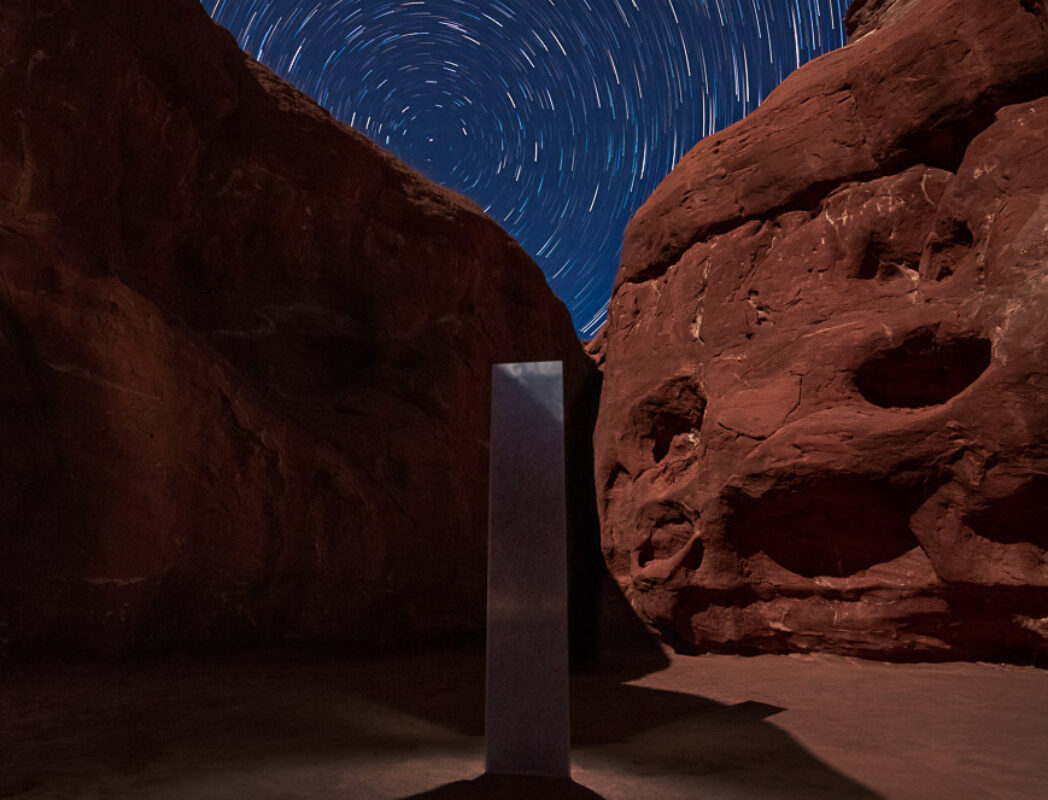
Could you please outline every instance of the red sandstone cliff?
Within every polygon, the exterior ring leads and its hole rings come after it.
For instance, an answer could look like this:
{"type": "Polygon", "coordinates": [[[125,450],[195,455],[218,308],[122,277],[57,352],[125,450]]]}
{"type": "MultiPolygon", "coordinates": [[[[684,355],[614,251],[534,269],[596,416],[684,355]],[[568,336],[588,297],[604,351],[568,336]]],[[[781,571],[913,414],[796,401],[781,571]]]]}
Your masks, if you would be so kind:
{"type": "Polygon", "coordinates": [[[595,439],[598,500],[606,558],[635,608],[679,647],[734,651],[824,650],[891,658],[983,657],[1029,659],[1048,653],[1048,151],[1048,10],[1033,0],[860,0],[849,11],[851,42],[793,72],[749,117],[694,146],[629,224],[603,345],[604,388],[595,439]]]}
{"type": "Polygon", "coordinates": [[[0,477],[0,637],[14,647],[73,645],[96,649],[295,638],[324,640],[475,628],[483,619],[489,369],[492,362],[558,358],[567,362],[569,416],[574,420],[573,473],[588,487],[584,395],[593,374],[567,313],[523,250],[469,201],[420,177],[243,54],[194,0],[6,0],[0,7],[0,477]]]}

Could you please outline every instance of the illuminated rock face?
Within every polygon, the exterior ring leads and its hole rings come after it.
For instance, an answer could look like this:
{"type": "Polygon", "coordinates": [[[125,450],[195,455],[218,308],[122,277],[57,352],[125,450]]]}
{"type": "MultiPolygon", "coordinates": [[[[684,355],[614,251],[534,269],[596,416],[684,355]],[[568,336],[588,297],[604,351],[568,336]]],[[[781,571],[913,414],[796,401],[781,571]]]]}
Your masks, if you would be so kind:
{"type": "Polygon", "coordinates": [[[966,0],[856,3],[850,21],[865,25],[849,45],[794,72],[749,118],[701,142],[682,160],[631,222],[603,342],[604,389],[595,439],[598,501],[606,559],[636,609],[677,647],[741,652],[822,650],[887,658],[1035,658],[1048,652],[1048,207],[1048,56],[1048,17],[1042,4],[1009,0],[991,6],[966,0]]]}
{"type": "Polygon", "coordinates": [[[579,345],[568,314],[524,252],[472,203],[420,177],[247,57],[195,2],[4,0],[0,13],[0,371],[0,637],[13,647],[68,645],[96,649],[254,641],[357,639],[483,629],[489,379],[492,362],[564,359],[574,474],[582,487],[573,520],[584,522],[588,464],[583,395],[595,372],[579,345]]]}

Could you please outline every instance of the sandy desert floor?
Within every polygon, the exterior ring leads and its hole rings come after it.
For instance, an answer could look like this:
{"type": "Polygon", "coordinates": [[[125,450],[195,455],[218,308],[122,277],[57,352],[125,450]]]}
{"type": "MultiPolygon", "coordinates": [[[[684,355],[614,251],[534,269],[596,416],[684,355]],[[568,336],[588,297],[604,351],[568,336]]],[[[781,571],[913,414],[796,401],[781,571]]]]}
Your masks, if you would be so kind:
{"type": "Polygon", "coordinates": [[[769,798],[1015,799],[1048,797],[1048,670],[987,664],[890,664],[828,656],[657,656],[655,668],[605,662],[573,678],[573,781],[483,777],[483,652],[476,647],[368,659],[268,657],[85,667],[4,667],[0,677],[0,798],[181,798],[205,800],[323,798],[370,800],[485,798],[603,798],[607,800],[769,798]]]}

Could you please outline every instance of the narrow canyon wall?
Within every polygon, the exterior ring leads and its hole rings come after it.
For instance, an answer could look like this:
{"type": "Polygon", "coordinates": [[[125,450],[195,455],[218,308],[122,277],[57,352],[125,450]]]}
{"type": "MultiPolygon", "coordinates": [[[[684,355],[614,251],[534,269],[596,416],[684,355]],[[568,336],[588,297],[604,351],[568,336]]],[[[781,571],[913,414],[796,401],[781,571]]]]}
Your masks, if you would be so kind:
{"type": "Polygon", "coordinates": [[[570,467],[580,501],[572,510],[575,536],[583,539],[592,504],[587,405],[596,373],[577,341],[568,313],[525,252],[471,202],[424,179],[243,54],[195,0],[6,0],[0,7],[0,440],[0,639],[8,649],[69,647],[95,651],[264,641],[368,641],[474,630],[483,622],[489,378],[491,362],[556,359],[566,361],[570,467]]]}
{"type": "Polygon", "coordinates": [[[695,145],[630,222],[602,343],[604,387],[595,439],[598,501],[606,559],[635,609],[680,649],[740,652],[821,650],[886,658],[1043,658],[1048,650],[1048,106],[1048,14],[1043,3],[1026,0],[859,0],[849,12],[850,42],[795,71],[749,117],[695,145]]]}

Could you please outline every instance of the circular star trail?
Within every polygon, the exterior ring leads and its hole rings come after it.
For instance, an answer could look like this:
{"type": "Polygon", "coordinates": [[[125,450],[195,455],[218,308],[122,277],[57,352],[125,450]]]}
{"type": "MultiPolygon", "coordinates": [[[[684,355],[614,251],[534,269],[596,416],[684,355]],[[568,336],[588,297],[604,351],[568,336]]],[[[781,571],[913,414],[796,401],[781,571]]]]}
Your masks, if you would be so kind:
{"type": "Polygon", "coordinates": [[[581,337],[591,336],[604,320],[626,222],[692,144],[748,114],[793,68],[844,43],[842,16],[848,0],[305,0],[203,0],[212,17],[234,34],[242,48],[317,100],[331,112],[436,181],[470,196],[533,256],[570,310],[581,337]]]}

